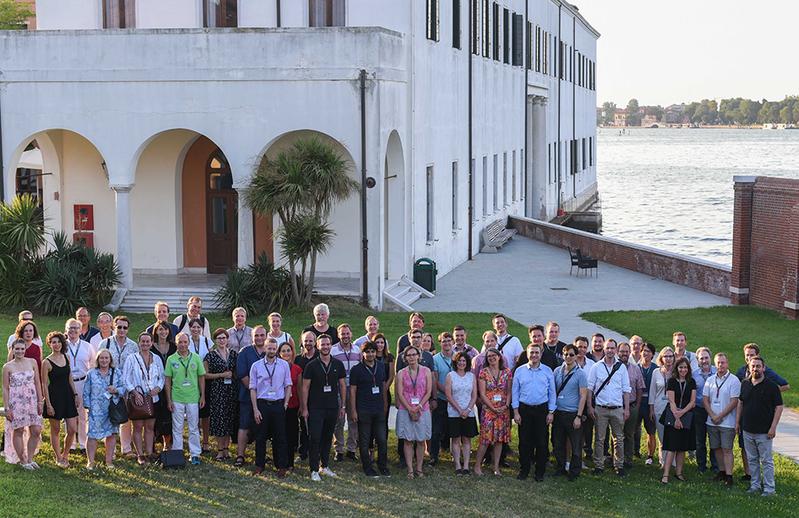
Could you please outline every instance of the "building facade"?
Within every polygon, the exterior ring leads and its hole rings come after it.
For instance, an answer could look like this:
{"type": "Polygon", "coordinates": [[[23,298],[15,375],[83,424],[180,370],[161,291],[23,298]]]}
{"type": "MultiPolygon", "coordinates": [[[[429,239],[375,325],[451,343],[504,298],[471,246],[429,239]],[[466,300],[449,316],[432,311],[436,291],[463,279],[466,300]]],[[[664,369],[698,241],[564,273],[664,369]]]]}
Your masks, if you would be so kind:
{"type": "Polygon", "coordinates": [[[264,156],[272,156],[300,137],[314,135],[331,143],[348,162],[351,176],[368,187],[335,207],[331,219],[336,241],[318,263],[317,275],[356,278],[371,306],[382,307],[384,289],[390,281],[411,274],[416,258],[434,258],[441,276],[479,251],[481,229],[511,214],[549,220],[561,209],[578,210],[596,196],[596,32],[572,5],[558,0],[173,0],[36,0],[37,31],[0,32],[0,121],[4,199],[24,190],[40,192],[48,226],[116,254],[127,288],[133,285],[135,273],[223,272],[234,265],[248,265],[261,250],[280,263],[281,252],[272,236],[278,228],[277,218],[254,216],[239,196],[264,156]],[[31,156],[41,156],[41,175],[31,175],[31,156]]]}

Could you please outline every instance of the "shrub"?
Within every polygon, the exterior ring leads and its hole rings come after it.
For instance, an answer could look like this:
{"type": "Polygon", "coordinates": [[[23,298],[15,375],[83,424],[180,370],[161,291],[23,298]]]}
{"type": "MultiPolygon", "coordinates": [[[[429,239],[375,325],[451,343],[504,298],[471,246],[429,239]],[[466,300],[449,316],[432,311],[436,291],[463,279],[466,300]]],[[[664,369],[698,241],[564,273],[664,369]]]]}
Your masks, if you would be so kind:
{"type": "MultiPolygon", "coordinates": [[[[237,307],[244,307],[249,314],[263,314],[275,311],[281,311],[290,306],[292,301],[291,273],[286,269],[281,267],[275,267],[266,254],[262,252],[253,264],[243,269],[232,268],[227,274],[225,282],[215,294],[215,300],[218,306],[228,312],[237,307]]],[[[301,283],[298,277],[295,282],[301,283]]],[[[304,293],[305,287],[301,291],[304,293]]]]}

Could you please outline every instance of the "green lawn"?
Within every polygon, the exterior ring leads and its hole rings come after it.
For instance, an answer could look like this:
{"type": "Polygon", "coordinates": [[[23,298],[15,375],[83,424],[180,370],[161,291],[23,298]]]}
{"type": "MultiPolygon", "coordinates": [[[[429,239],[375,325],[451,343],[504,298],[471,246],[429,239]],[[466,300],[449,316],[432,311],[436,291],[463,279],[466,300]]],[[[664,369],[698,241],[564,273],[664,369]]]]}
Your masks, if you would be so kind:
{"type": "Polygon", "coordinates": [[[726,352],[730,358],[730,367],[734,372],[744,363],[742,346],[748,342],[757,342],[761,348],[761,352],[768,365],[792,384],[793,389],[783,394],[785,405],[799,409],[799,362],[794,344],[799,336],[799,321],[788,320],[778,313],[770,310],[748,306],[727,306],[723,307],[653,311],[615,311],[584,313],[581,317],[628,336],[636,333],[659,348],[671,344],[673,332],[679,330],[686,333],[690,351],[702,346],[708,346],[712,352],[726,352]]]}
{"type": "MultiPolygon", "coordinates": [[[[251,465],[240,469],[208,459],[201,467],[189,467],[184,471],[163,471],[154,467],[142,468],[127,460],[117,460],[117,470],[89,472],[82,468],[83,459],[73,455],[71,469],[64,471],[53,465],[49,444],[44,444],[37,459],[43,469],[28,473],[16,467],[0,463],[0,516],[150,516],[167,513],[171,516],[292,516],[314,514],[321,516],[535,516],[745,516],[794,517],[799,503],[799,466],[782,458],[777,459],[778,498],[768,499],[747,496],[742,483],[729,490],[696,473],[693,463],[686,467],[687,482],[660,486],[658,469],[638,463],[627,478],[620,479],[607,472],[600,478],[586,473],[575,483],[549,477],[542,483],[515,480],[516,458],[510,457],[515,469],[504,470],[504,477],[455,477],[448,457],[423,480],[408,481],[396,466],[393,432],[389,451],[393,478],[374,480],[364,478],[355,464],[348,462],[333,464],[341,479],[311,483],[305,463],[300,463],[295,474],[282,481],[270,476],[261,479],[250,475],[251,465]]],[[[481,332],[490,327],[490,314],[435,313],[427,315],[428,329],[438,332],[461,322],[470,332],[470,342],[477,345],[481,332]]],[[[332,306],[333,322],[348,321],[359,328],[368,311],[350,304],[338,302],[332,306]]],[[[379,314],[383,328],[392,343],[407,326],[407,314],[379,314]]],[[[287,330],[294,335],[311,320],[307,312],[284,314],[287,330]]],[[[43,331],[63,327],[63,318],[39,318],[43,331]]],[[[8,334],[16,317],[0,314],[0,332],[8,334]]],[[[662,332],[647,331],[646,335],[659,343],[671,334],[667,325],[662,332]]],[[[152,319],[147,315],[133,316],[133,329],[142,329],[152,319]]],[[[227,317],[211,316],[212,324],[228,324],[227,317]]],[[[522,326],[513,322],[512,333],[525,336],[522,326]]],[[[694,333],[685,325],[690,340],[694,333]]],[[[252,463],[252,447],[247,458],[252,463]]],[[[606,314],[607,319],[621,315],[606,314]]]]}

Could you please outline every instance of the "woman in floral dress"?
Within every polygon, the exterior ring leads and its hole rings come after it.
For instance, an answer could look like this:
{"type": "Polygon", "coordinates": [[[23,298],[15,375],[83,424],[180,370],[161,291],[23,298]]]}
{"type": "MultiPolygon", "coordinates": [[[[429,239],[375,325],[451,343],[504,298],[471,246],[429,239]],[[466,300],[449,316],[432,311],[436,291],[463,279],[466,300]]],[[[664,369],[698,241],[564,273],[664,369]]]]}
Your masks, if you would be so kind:
{"type": "Polygon", "coordinates": [[[83,389],[83,406],[88,409],[87,469],[93,470],[98,440],[105,440],[106,464],[109,468],[113,468],[114,453],[116,441],[115,434],[119,428],[112,425],[109,416],[109,402],[112,400],[116,401],[124,395],[124,383],[122,369],[114,368],[112,357],[108,349],[101,349],[96,356],[94,367],[88,374],[83,389]]]}
{"type": "Polygon", "coordinates": [[[25,357],[26,341],[19,338],[13,342],[11,352],[13,359],[4,365],[2,372],[3,392],[6,405],[6,433],[5,454],[7,463],[19,463],[21,467],[30,470],[39,467],[33,459],[40,440],[42,422],[43,400],[38,366],[36,360],[25,357]],[[28,440],[24,439],[26,428],[29,435],[28,440]]]}
{"type": "Polygon", "coordinates": [[[510,443],[510,415],[508,409],[508,405],[511,399],[512,375],[510,369],[505,368],[502,355],[495,347],[485,350],[485,363],[478,376],[478,396],[482,404],[482,411],[480,431],[480,444],[477,453],[474,472],[477,476],[482,475],[481,465],[489,445],[492,449],[493,471],[495,475],[500,476],[500,457],[503,444],[510,443]]]}

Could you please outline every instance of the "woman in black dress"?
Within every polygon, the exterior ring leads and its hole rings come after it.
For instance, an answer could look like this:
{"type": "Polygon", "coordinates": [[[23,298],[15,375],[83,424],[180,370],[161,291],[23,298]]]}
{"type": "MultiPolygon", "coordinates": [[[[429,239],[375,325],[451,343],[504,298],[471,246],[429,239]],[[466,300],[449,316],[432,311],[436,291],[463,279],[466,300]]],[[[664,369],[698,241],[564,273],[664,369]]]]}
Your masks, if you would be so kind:
{"type": "Polygon", "coordinates": [[[77,395],[70,371],[69,363],[64,353],[66,346],[66,338],[61,332],[50,332],[46,338],[46,342],[50,347],[52,352],[45,360],[42,365],[42,382],[45,401],[44,412],[44,417],[49,418],[50,428],[50,438],[55,457],[56,465],[63,468],[69,467],[69,451],[77,431],[77,412],[76,399],[77,395]],[[63,450],[60,446],[60,420],[66,420],[66,431],[63,450]]]}
{"type": "Polygon", "coordinates": [[[666,453],[664,461],[664,469],[661,483],[668,484],[670,470],[676,456],[675,478],[684,482],[683,468],[686,451],[695,450],[695,436],[692,411],[695,405],[696,389],[696,384],[693,378],[689,360],[684,357],[676,361],[672,372],[672,376],[667,382],[666,393],[669,404],[663,415],[667,415],[669,408],[674,417],[674,422],[670,423],[668,418],[664,424],[664,436],[662,448],[666,453]]]}
{"type": "Polygon", "coordinates": [[[218,328],[213,332],[214,346],[204,359],[208,397],[207,404],[210,414],[210,434],[216,438],[217,446],[217,452],[216,461],[230,458],[228,449],[230,444],[231,436],[236,433],[238,422],[235,411],[238,407],[237,394],[238,383],[235,378],[237,358],[237,352],[228,348],[229,334],[224,328],[218,328]]]}
{"type": "MultiPolygon", "coordinates": [[[[158,321],[153,327],[152,333],[153,339],[153,345],[150,351],[160,358],[164,367],[168,357],[176,353],[177,350],[171,328],[171,324],[166,321],[158,321]]],[[[154,403],[156,418],[154,432],[155,436],[154,442],[162,441],[164,451],[171,449],[172,439],[172,416],[167,404],[166,397],[160,397],[158,402],[154,403]]]]}

